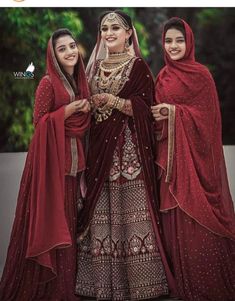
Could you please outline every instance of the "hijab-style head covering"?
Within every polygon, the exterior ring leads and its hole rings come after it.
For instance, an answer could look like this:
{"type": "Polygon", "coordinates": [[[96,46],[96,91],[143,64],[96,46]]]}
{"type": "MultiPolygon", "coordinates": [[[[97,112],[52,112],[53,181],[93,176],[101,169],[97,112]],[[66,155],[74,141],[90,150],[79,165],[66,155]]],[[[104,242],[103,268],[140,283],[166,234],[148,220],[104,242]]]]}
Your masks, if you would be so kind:
{"type": "Polygon", "coordinates": [[[56,57],[54,47],[56,39],[62,36],[68,35],[72,37],[76,41],[73,37],[71,33],[68,29],[59,29],[54,32],[48,43],[47,52],[47,72],[51,80],[51,82],[54,88],[55,94],[55,99],[56,105],[60,106],[62,101],[64,97],[70,102],[74,100],[76,91],[79,95],[79,98],[87,98],[89,95],[89,90],[84,67],[83,61],[80,54],[78,54],[78,61],[74,68],[74,78],[76,87],[74,87],[70,77],[63,69],[63,68],[59,63],[56,57]]]}
{"type": "MultiPolygon", "coordinates": [[[[59,265],[61,264],[58,251],[72,246],[73,242],[69,225],[67,211],[65,201],[71,201],[72,194],[65,189],[66,162],[69,155],[66,146],[66,140],[71,149],[72,144],[70,141],[76,142],[79,151],[79,139],[89,125],[90,114],[81,113],[75,114],[64,120],[65,106],[75,98],[75,94],[56,58],[52,41],[54,33],[48,44],[47,55],[47,75],[42,78],[37,88],[35,100],[34,119],[36,127],[29,149],[21,181],[14,221],[6,262],[0,285],[0,300],[34,300],[38,299],[49,300],[51,295],[53,284],[45,284],[57,276],[60,271],[59,265]]],[[[77,77],[75,76],[79,93],[76,97],[87,97],[89,93],[81,57],[76,65],[77,77]]],[[[63,30],[67,35],[69,30],[63,30]]],[[[78,151],[78,158],[82,157],[78,151]]]]}
{"type": "MultiPolygon", "coordinates": [[[[70,83],[65,72],[59,64],[55,54],[52,35],[48,43],[47,54],[47,76],[42,79],[36,93],[36,102],[38,97],[44,100],[42,106],[48,101],[47,96],[47,90],[52,89],[53,105],[50,111],[45,113],[40,119],[36,127],[34,136],[30,148],[28,160],[34,165],[27,164],[33,169],[29,192],[30,212],[29,221],[27,225],[29,233],[28,237],[26,257],[32,259],[44,268],[41,276],[40,274],[41,281],[49,281],[57,275],[58,262],[56,259],[56,249],[71,246],[71,236],[69,231],[64,209],[65,187],[65,173],[76,177],[80,167],[85,168],[85,159],[82,141],[85,132],[89,126],[90,118],[90,114],[79,112],[64,120],[64,106],[77,99],[89,97],[88,87],[84,67],[80,55],[77,63],[75,67],[75,75],[74,80],[80,94],[76,95],[73,87],[70,83]],[[69,174],[66,167],[70,157],[72,162],[69,174]],[[46,218],[49,211],[50,213],[50,218],[46,218]]],[[[24,194],[19,194],[19,200],[24,202],[26,198],[24,194]]],[[[62,29],[59,33],[69,34],[70,31],[62,29]]]]}
{"type": "MultiPolygon", "coordinates": [[[[157,78],[156,85],[156,102],[161,103],[173,104],[174,113],[169,115],[168,126],[168,144],[160,140],[158,144],[157,161],[158,165],[166,172],[167,176],[166,181],[169,182],[169,190],[176,202],[173,206],[178,206],[186,213],[202,225],[211,231],[219,235],[235,239],[235,224],[233,204],[229,190],[222,145],[221,122],[219,103],[215,85],[212,76],[206,67],[195,61],[194,52],[194,39],[192,30],[186,22],[179,18],[173,18],[168,21],[175,21],[181,24],[185,32],[186,48],[185,56],[179,60],[172,60],[164,49],[164,54],[166,66],[160,72],[157,78]]],[[[163,48],[164,46],[166,29],[163,34],[163,48]]]]}
{"type": "Polygon", "coordinates": [[[162,89],[157,89],[158,93],[162,93],[157,95],[157,99],[159,98],[163,99],[167,96],[168,101],[170,97],[177,101],[178,97],[186,99],[194,97],[203,87],[207,81],[214,85],[214,82],[207,68],[201,64],[195,61],[195,51],[194,36],[192,31],[190,27],[184,20],[174,17],[168,21],[176,20],[178,24],[181,23],[183,28],[185,32],[186,50],[185,54],[183,58],[179,60],[172,60],[164,48],[166,30],[163,30],[162,40],[164,51],[164,58],[166,65],[161,71],[157,79],[159,87],[160,85],[162,89]]]}

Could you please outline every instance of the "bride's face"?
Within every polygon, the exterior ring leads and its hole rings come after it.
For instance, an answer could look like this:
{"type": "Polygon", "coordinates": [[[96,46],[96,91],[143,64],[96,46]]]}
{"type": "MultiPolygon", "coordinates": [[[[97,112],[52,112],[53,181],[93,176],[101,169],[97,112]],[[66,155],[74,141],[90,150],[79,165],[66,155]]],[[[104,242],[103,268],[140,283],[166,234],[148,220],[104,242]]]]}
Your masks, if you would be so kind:
{"type": "Polygon", "coordinates": [[[117,20],[112,21],[114,22],[106,21],[102,24],[101,31],[101,37],[103,40],[110,53],[115,52],[123,52],[125,49],[125,41],[129,39],[131,35],[132,31],[131,29],[129,30],[125,30],[117,21],[117,20]]]}

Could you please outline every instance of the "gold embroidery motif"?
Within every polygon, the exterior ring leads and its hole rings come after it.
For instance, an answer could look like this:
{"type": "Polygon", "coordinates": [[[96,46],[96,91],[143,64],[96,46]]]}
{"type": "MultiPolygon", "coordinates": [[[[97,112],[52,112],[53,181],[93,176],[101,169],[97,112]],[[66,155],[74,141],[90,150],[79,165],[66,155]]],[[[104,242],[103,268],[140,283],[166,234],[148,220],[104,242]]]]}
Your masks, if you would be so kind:
{"type": "Polygon", "coordinates": [[[141,171],[141,167],[138,156],[137,151],[136,145],[134,143],[133,144],[131,131],[127,125],[125,129],[125,143],[123,147],[123,152],[122,161],[121,172],[122,176],[129,180],[133,180],[134,179],[139,175],[141,171]]]}
{"type": "Polygon", "coordinates": [[[117,146],[114,152],[113,159],[113,161],[112,166],[110,170],[109,177],[110,181],[114,181],[118,179],[119,178],[121,174],[120,167],[120,155],[118,153],[118,148],[117,146]]]}
{"type": "Polygon", "coordinates": [[[167,172],[165,182],[170,182],[172,174],[173,162],[174,152],[174,148],[175,130],[175,106],[169,106],[168,125],[168,153],[167,168],[167,172]]]}
{"type": "Polygon", "coordinates": [[[140,174],[141,170],[140,160],[139,159],[136,145],[133,143],[132,138],[132,134],[130,128],[126,125],[124,133],[124,144],[121,150],[119,150],[119,146],[117,146],[114,152],[113,159],[113,163],[111,168],[109,177],[110,181],[114,181],[118,179],[121,175],[125,178],[129,180],[133,180],[134,179],[140,174]],[[121,163],[120,160],[120,156],[121,158],[121,163]]]}
{"type": "Polygon", "coordinates": [[[78,246],[79,250],[78,255],[78,266],[76,286],[76,292],[80,295],[94,297],[100,300],[137,300],[155,298],[168,292],[167,282],[164,270],[152,225],[151,219],[148,208],[145,186],[143,180],[132,180],[121,184],[117,181],[105,183],[96,206],[88,234],[78,246]]]}
{"type": "Polygon", "coordinates": [[[78,157],[77,142],[76,138],[71,138],[71,155],[72,159],[71,166],[70,175],[72,176],[76,176],[78,167],[78,157]]]}

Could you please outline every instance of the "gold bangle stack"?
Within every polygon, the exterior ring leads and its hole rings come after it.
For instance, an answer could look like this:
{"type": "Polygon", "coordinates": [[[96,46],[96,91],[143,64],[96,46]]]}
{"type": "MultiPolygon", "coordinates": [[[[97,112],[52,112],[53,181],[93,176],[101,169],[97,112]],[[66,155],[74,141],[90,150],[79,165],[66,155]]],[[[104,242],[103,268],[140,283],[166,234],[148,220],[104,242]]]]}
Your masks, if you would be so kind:
{"type": "MultiPolygon", "coordinates": [[[[125,99],[121,98],[117,96],[113,96],[111,93],[108,97],[107,104],[108,104],[108,108],[115,109],[116,109],[120,111],[121,111],[125,103],[125,99]]],[[[106,106],[105,104],[104,107],[105,108],[98,108],[102,111],[105,111],[107,107],[106,106]]]]}
{"type": "Polygon", "coordinates": [[[108,96],[107,103],[108,105],[105,104],[103,107],[100,107],[96,108],[95,115],[96,123],[102,122],[102,121],[107,119],[112,113],[113,109],[116,109],[120,111],[122,110],[125,104],[125,99],[119,97],[111,94],[108,96]]]}
{"type": "Polygon", "coordinates": [[[125,99],[121,98],[118,97],[118,95],[115,99],[114,108],[118,109],[117,110],[121,111],[125,103],[125,99]]]}

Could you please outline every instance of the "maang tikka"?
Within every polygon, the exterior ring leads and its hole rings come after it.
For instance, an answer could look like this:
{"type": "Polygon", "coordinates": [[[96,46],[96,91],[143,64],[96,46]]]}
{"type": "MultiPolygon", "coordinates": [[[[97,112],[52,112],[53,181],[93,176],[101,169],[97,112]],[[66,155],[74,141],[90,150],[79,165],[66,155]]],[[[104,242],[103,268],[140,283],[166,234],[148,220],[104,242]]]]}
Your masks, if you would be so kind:
{"type": "Polygon", "coordinates": [[[114,12],[110,13],[108,13],[108,14],[104,16],[101,22],[101,28],[103,25],[105,21],[106,23],[106,21],[110,23],[115,21],[116,20],[119,25],[126,30],[129,30],[130,28],[130,26],[129,26],[124,18],[118,14],[114,12]]]}

